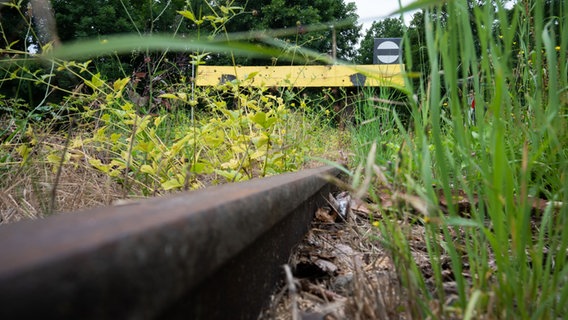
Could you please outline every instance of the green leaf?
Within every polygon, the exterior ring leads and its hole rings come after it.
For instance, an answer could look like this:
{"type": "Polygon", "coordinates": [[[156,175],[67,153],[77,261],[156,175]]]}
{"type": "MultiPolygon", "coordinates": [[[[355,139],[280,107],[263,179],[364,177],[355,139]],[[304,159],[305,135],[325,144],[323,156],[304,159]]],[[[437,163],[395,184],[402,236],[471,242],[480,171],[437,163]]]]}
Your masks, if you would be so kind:
{"type": "Polygon", "coordinates": [[[116,80],[113,84],[113,89],[116,91],[121,91],[126,85],[130,80],[130,78],[124,78],[122,79],[116,80]]]}
{"type": "Polygon", "coordinates": [[[216,173],[222,176],[228,180],[226,181],[241,181],[245,179],[246,177],[244,176],[239,172],[235,170],[229,170],[225,171],[223,170],[215,169],[215,173],[216,173]]]}
{"type": "Polygon", "coordinates": [[[27,146],[29,145],[23,144],[16,149],[18,153],[23,159],[23,161],[21,162],[22,166],[27,160],[32,149],[27,146]]]}
{"type": "Polygon", "coordinates": [[[177,13],[190,20],[194,22],[198,22],[197,21],[193,12],[186,10],[182,10],[184,11],[177,11],[177,13]]]}
{"type": "Polygon", "coordinates": [[[208,164],[200,162],[196,162],[191,168],[191,172],[196,174],[207,173],[208,169],[208,164]]]}
{"type": "Polygon", "coordinates": [[[184,185],[176,178],[173,178],[161,184],[162,188],[165,190],[169,190],[179,188],[180,188],[184,185]]]}
{"type": "Polygon", "coordinates": [[[110,168],[108,165],[102,164],[101,160],[97,159],[89,159],[88,161],[92,166],[101,171],[108,174],[110,170],[110,168]]]}
{"type": "Polygon", "coordinates": [[[236,144],[231,146],[231,150],[235,153],[245,153],[247,148],[246,145],[242,144],[236,144]]]}
{"type": "Polygon", "coordinates": [[[401,8],[391,13],[390,15],[400,14],[403,13],[417,10],[435,6],[436,5],[440,5],[446,2],[448,0],[418,0],[414,2],[413,2],[408,5],[401,8]]]}
{"type": "Polygon", "coordinates": [[[263,127],[265,126],[266,122],[266,113],[261,111],[258,112],[253,115],[252,119],[253,121],[263,127]]]}
{"type": "Polygon", "coordinates": [[[125,111],[131,111],[133,108],[133,104],[129,102],[128,102],[123,105],[121,105],[121,109],[123,109],[125,111]]]}
{"type": "Polygon", "coordinates": [[[254,78],[259,72],[250,72],[252,73],[248,74],[245,80],[250,80],[254,78]]]}
{"type": "Polygon", "coordinates": [[[89,80],[85,80],[85,84],[86,84],[94,90],[96,90],[102,86],[103,84],[104,86],[104,82],[100,77],[100,73],[96,73],[98,74],[93,75],[90,81],[89,80]]]}
{"type": "Polygon", "coordinates": [[[47,156],[47,161],[52,164],[58,165],[60,163],[61,159],[61,157],[56,154],[52,153],[47,156]]]}
{"type": "Polygon", "coordinates": [[[174,99],[178,99],[178,96],[174,94],[168,93],[164,93],[166,94],[162,94],[158,96],[161,98],[174,99]]]}
{"type": "Polygon", "coordinates": [[[258,136],[256,136],[251,139],[252,143],[256,146],[255,147],[259,148],[266,144],[269,140],[268,136],[264,133],[262,133],[258,136]]]}
{"type": "Polygon", "coordinates": [[[265,157],[266,155],[266,151],[264,147],[263,149],[257,150],[250,155],[250,158],[255,160],[261,158],[265,157]]]}
{"type": "Polygon", "coordinates": [[[117,170],[121,170],[126,168],[126,164],[125,161],[114,159],[112,160],[111,161],[110,166],[117,170]]]}
{"type": "Polygon", "coordinates": [[[267,129],[269,128],[276,122],[277,118],[273,117],[270,117],[266,119],[265,126],[264,128],[267,129]]]}
{"type": "Polygon", "coordinates": [[[452,226],[470,227],[483,228],[483,225],[477,221],[460,217],[450,217],[446,219],[445,220],[446,224],[452,226]]]}
{"type": "MultiPolygon", "coordinates": [[[[270,47],[246,42],[232,41],[229,46],[228,42],[218,41],[194,40],[189,41],[182,38],[174,38],[170,35],[155,35],[141,36],[137,34],[128,34],[126,35],[113,35],[105,36],[104,39],[93,39],[81,40],[61,45],[49,52],[42,53],[41,57],[46,59],[57,58],[68,60],[80,58],[84,59],[109,54],[130,54],[132,50],[149,51],[162,51],[166,49],[179,52],[188,52],[193,50],[202,52],[204,51],[224,53],[229,49],[235,54],[247,55],[251,57],[262,57],[281,56],[281,49],[276,47],[270,47]]],[[[283,57],[282,60],[291,60],[291,57],[283,57]]]]}
{"type": "Polygon", "coordinates": [[[112,133],[110,137],[111,142],[114,144],[116,144],[118,142],[122,135],[119,133],[112,133]]]}
{"type": "Polygon", "coordinates": [[[151,174],[151,175],[155,175],[155,171],[153,167],[149,165],[145,164],[140,167],[140,171],[144,173],[151,174]]]}

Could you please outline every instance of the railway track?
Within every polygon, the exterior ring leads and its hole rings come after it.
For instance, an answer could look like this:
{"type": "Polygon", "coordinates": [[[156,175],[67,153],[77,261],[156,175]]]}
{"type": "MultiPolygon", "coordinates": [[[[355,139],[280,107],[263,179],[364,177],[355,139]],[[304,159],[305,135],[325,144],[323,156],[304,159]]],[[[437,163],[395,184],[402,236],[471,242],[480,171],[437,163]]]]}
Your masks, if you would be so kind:
{"type": "Polygon", "coordinates": [[[50,318],[95,319],[181,318],[190,319],[256,319],[276,285],[283,278],[282,265],[286,263],[292,249],[303,237],[317,208],[325,203],[325,199],[333,187],[324,176],[338,176],[339,170],[331,166],[222,186],[119,206],[99,208],[79,213],[57,215],[45,219],[0,226],[0,319],[50,318]]]}

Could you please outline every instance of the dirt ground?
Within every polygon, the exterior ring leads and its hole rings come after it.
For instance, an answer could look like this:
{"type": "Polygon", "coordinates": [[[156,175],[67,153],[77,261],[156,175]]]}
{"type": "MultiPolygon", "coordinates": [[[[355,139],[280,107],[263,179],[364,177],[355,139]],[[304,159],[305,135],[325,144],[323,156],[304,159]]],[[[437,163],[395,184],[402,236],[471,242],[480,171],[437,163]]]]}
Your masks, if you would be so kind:
{"type": "MultiPolygon", "coordinates": [[[[258,319],[292,320],[343,319],[411,319],[407,296],[399,281],[394,263],[386,249],[382,246],[378,227],[380,213],[371,211],[365,202],[351,200],[347,216],[343,219],[331,208],[319,208],[310,230],[294,251],[287,266],[287,280],[271,298],[271,306],[262,312],[258,319]]],[[[432,272],[424,241],[424,227],[416,224],[412,227],[411,244],[413,257],[427,279],[432,272]]],[[[444,285],[448,304],[457,297],[454,283],[449,279],[444,285]]]]}

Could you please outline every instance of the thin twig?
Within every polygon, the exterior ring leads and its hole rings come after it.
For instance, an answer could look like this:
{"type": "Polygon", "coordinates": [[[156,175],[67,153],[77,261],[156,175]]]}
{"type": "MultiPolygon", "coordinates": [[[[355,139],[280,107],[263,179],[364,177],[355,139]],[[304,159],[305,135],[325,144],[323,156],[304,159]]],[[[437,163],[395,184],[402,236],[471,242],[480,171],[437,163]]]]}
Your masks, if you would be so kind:
{"type": "Polygon", "coordinates": [[[51,215],[54,212],[56,204],[57,189],[61,174],[66,155],[71,139],[73,132],[74,119],[72,117],[71,119],[67,136],[64,147],[63,152],[60,159],[56,175],[51,191],[50,204],[47,211],[47,215],[51,215]]]}
{"type": "Polygon", "coordinates": [[[293,276],[289,265],[285,264],[287,265],[283,265],[286,276],[291,304],[292,320],[299,320],[299,315],[297,303],[297,291],[293,276]]]}
{"type": "Polygon", "coordinates": [[[129,169],[131,162],[131,158],[134,142],[136,137],[137,125],[138,119],[140,118],[137,112],[136,114],[132,131],[131,139],[127,156],[126,167],[124,172],[123,191],[123,198],[127,198],[128,188],[127,183],[128,181],[129,169]]]}

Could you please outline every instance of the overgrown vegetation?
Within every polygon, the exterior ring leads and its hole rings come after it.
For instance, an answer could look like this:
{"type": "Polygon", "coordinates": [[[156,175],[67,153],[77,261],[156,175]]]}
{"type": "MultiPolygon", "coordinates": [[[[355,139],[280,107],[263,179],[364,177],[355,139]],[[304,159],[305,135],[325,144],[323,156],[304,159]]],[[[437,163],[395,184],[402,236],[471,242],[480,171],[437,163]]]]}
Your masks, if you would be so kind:
{"type": "Polygon", "coordinates": [[[380,194],[387,192],[399,204],[381,211],[380,227],[382,243],[390,249],[404,291],[407,311],[415,318],[518,319],[547,319],[564,317],[567,311],[567,259],[568,235],[564,230],[568,212],[568,131],[568,38],[560,36],[568,32],[567,1],[521,0],[508,9],[503,1],[419,1],[409,7],[425,9],[415,18],[423,18],[425,33],[419,48],[406,46],[407,67],[424,73],[419,82],[409,78],[408,85],[418,99],[411,99],[411,126],[402,125],[391,110],[375,104],[371,112],[378,118],[374,125],[367,124],[355,128],[354,136],[371,150],[361,161],[360,171],[366,179],[354,179],[360,190],[368,190],[369,197],[380,203],[380,194]],[[424,226],[423,240],[427,248],[432,274],[423,274],[412,256],[415,226],[424,226]],[[413,57],[419,57],[427,66],[417,69],[413,57]],[[471,98],[475,98],[475,111],[471,114],[471,98]]]}
{"type": "MultiPolygon", "coordinates": [[[[3,50],[7,58],[1,64],[4,88],[34,92],[26,102],[19,94],[4,98],[0,103],[2,124],[0,158],[2,220],[8,221],[112,203],[115,199],[161,195],[170,191],[201,188],[213,184],[241,181],[295,170],[310,165],[308,157],[326,154],[333,160],[340,157],[326,150],[338,150],[341,138],[335,134],[326,105],[316,96],[281,89],[253,88],[237,82],[227,82],[216,87],[195,87],[192,76],[196,66],[202,63],[208,52],[185,53],[185,63],[168,60],[180,56],[161,49],[171,39],[165,38],[166,43],[156,45],[156,50],[145,50],[129,45],[126,49],[144,57],[144,66],[129,76],[113,79],[114,75],[105,74],[101,62],[107,59],[115,66],[107,48],[93,61],[64,60],[51,56],[53,42],[49,42],[39,50],[44,54],[37,60],[28,52],[16,49],[8,42],[3,50]],[[60,86],[62,79],[72,79],[73,87],[60,86]]],[[[198,15],[188,10],[180,11],[180,17],[194,23],[199,20],[215,33],[228,35],[224,23],[244,9],[233,7],[228,10],[212,6],[213,16],[198,15]]],[[[213,48],[215,53],[231,48],[223,44],[213,48]]],[[[191,47],[202,51],[206,40],[191,47]]],[[[19,12],[22,2],[13,4],[11,10],[19,12]]],[[[133,36],[130,42],[136,45],[140,40],[133,36]]],[[[63,46],[63,54],[70,51],[63,46]]]]}
{"type": "MultiPolygon", "coordinates": [[[[405,313],[415,318],[510,318],[533,319],[562,318],[568,311],[567,267],[568,234],[563,229],[568,221],[568,145],[568,36],[567,0],[520,0],[506,7],[504,1],[460,1],[420,0],[400,12],[420,9],[404,36],[405,64],[408,71],[406,93],[389,90],[367,91],[355,105],[355,125],[351,133],[354,158],[351,177],[354,196],[364,197],[384,208],[374,215],[377,239],[388,249],[397,269],[405,313]],[[413,257],[417,226],[431,266],[431,275],[424,274],[413,257]],[[387,193],[395,205],[380,203],[387,193]]],[[[65,177],[75,172],[89,192],[100,192],[99,203],[110,203],[114,198],[155,195],[174,190],[195,188],[222,181],[236,181],[298,169],[308,155],[321,155],[332,143],[320,137],[333,137],[329,124],[333,95],[294,94],[285,90],[245,89],[230,81],[216,88],[193,88],[189,68],[162,82],[158,60],[172,67],[155,49],[192,50],[187,56],[189,67],[202,63],[207,53],[253,56],[306,63],[330,60],[299,45],[265,38],[254,38],[255,43],[241,42],[243,34],[231,35],[224,26],[232,14],[243,12],[226,6],[224,21],[220,15],[201,16],[189,9],[180,13],[196,25],[211,23],[208,32],[225,37],[191,42],[148,36],[141,49],[138,36],[85,41],[76,45],[66,44],[52,52],[48,43],[39,59],[27,59],[29,54],[6,43],[3,53],[11,58],[2,61],[3,82],[17,82],[21,90],[40,85],[39,103],[30,106],[24,100],[5,95],[1,101],[0,162],[2,211],[22,216],[39,215],[62,209],[63,196],[79,200],[82,193],[65,177]],[[86,55],[105,57],[134,50],[143,56],[144,69],[133,76],[109,80],[77,58],[86,55]],[[58,86],[54,80],[63,74],[80,84],[76,87],[58,86]],[[63,96],[60,103],[47,103],[46,98],[56,91],[63,96]],[[64,57],[75,57],[77,62],[63,61],[64,57]]],[[[286,37],[300,35],[301,25],[286,37]]]]}

